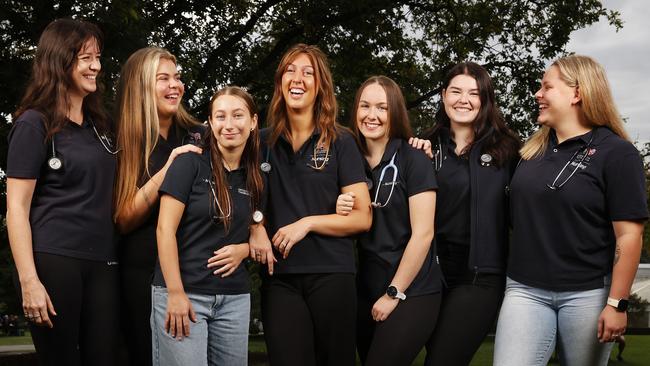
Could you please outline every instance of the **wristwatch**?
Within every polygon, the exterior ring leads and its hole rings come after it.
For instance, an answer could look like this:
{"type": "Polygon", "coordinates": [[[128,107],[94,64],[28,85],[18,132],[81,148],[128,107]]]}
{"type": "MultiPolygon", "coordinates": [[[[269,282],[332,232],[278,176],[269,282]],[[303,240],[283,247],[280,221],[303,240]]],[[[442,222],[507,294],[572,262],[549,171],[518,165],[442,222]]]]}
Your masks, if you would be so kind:
{"type": "Polygon", "coordinates": [[[264,217],[263,213],[259,210],[255,210],[252,215],[252,217],[253,223],[258,224],[262,222],[264,218],[264,217]]]}
{"type": "Polygon", "coordinates": [[[386,293],[388,296],[394,299],[404,300],[406,299],[406,295],[398,290],[395,286],[391,285],[390,285],[387,290],[386,293]]]}
{"type": "Polygon", "coordinates": [[[624,312],[628,309],[629,301],[626,299],[622,299],[624,298],[618,299],[619,300],[609,297],[607,299],[607,304],[613,307],[619,312],[624,312]]]}

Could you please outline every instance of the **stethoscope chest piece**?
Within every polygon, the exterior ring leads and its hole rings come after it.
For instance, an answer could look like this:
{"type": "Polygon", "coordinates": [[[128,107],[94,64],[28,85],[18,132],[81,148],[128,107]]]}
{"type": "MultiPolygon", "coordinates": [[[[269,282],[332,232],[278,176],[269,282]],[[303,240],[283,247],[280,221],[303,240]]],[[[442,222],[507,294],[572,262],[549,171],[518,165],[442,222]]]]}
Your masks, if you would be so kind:
{"type": "Polygon", "coordinates": [[[51,157],[47,162],[50,169],[55,170],[55,171],[61,169],[62,165],[62,161],[58,157],[54,156],[56,157],[51,157]]]}
{"type": "Polygon", "coordinates": [[[485,153],[480,156],[480,161],[482,166],[486,166],[486,167],[491,165],[493,158],[490,154],[485,153]]]}
{"type": "Polygon", "coordinates": [[[261,171],[265,173],[269,173],[271,170],[271,164],[268,162],[262,162],[260,165],[260,167],[261,171]]]}

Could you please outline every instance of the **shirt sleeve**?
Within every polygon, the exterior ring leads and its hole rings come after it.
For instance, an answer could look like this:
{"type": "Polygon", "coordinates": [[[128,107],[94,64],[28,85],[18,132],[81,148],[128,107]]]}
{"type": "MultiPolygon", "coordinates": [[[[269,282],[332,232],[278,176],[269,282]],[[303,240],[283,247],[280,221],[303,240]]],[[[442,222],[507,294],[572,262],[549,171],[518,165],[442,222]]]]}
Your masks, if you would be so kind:
{"type": "Polygon", "coordinates": [[[606,163],[605,167],[604,176],[606,184],[605,188],[606,199],[608,207],[608,212],[612,221],[631,220],[644,220],[648,218],[648,212],[644,170],[642,160],[639,153],[632,144],[627,143],[612,152],[615,156],[606,163]]]}
{"type": "Polygon", "coordinates": [[[342,187],[348,186],[360,182],[366,182],[366,179],[364,171],[363,159],[354,139],[350,133],[346,131],[342,131],[335,142],[338,156],[338,178],[339,186],[342,187]]]}
{"type": "Polygon", "coordinates": [[[7,176],[12,178],[35,179],[40,178],[42,168],[44,163],[48,157],[48,147],[52,145],[45,143],[46,134],[45,127],[39,113],[32,111],[27,111],[15,121],[8,137],[7,176]]]}
{"type": "Polygon", "coordinates": [[[404,179],[406,180],[407,193],[409,197],[430,190],[436,190],[438,187],[434,171],[431,161],[423,151],[417,150],[405,144],[401,148],[407,149],[407,153],[402,155],[408,157],[408,160],[405,165],[404,179]]]}
{"type": "Polygon", "coordinates": [[[185,153],[175,158],[168,170],[165,176],[164,180],[159,189],[160,195],[167,194],[171,196],[186,205],[189,199],[193,184],[198,172],[198,159],[201,158],[192,153],[185,153]]]}

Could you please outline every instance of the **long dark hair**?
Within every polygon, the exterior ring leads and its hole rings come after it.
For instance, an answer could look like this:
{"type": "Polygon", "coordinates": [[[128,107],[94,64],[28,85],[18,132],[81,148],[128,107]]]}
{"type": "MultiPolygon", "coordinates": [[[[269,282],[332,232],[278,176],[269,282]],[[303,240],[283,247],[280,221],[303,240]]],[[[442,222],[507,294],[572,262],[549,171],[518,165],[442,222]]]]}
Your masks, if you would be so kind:
{"type": "MultiPolygon", "coordinates": [[[[51,22],[45,29],[40,37],[32,67],[31,77],[24,95],[13,118],[17,118],[28,109],[34,109],[42,114],[48,139],[63,128],[66,123],[68,110],[70,106],[69,90],[73,87],[72,72],[77,62],[77,56],[87,40],[95,40],[100,50],[103,48],[103,34],[97,26],[86,21],[67,19],[58,19],[51,22]]],[[[99,130],[103,132],[109,132],[110,127],[101,96],[102,88],[98,80],[97,85],[97,91],[89,94],[84,98],[82,108],[84,116],[91,118],[99,130]]]]}
{"type": "Polygon", "coordinates": [[[357,91],[352,109],[350,126],[357,140],[361,150],[364,155],[368,155],[367,145],[365,139],[359,130],[356,118],[361,96],[366,87],[373,84],[378,84],[386,91],[388,110],[388,130],[389,138],[394,138],[407,139],[413,136],[404,97],[400,88],[395,81],[385,76],[381,75],[379,76],[373,76],[369,78],[361,85],[357,91]]]}
{"type": "MultiPolygon", "coordinates": [[[[259,168],[260,161],[259,154],[259,126],[252,130],[246,142],[241,158],[240,163],[246,170],[246,186],[251,198],[251,209],[256,211],[259,207],[261,195],[263,187],[262,177],[259,168]]],[[[224,170],[224,166],[221,153],[211,128],[206,129],[205,145],[210,149],[210,157],[212,164],[212,177],[215,183],[216,198],[221,208],[226,212],[232,212],[232,203],[224,170]]],[[[212,108],[217,98],[224,95],[231,95],[239,98],[243,100],[247,107],[251,117],[255,116],[258,112],[257,107],[251,95],[242,88],[234,86],[228,86],[217,91],[210,100],[210,116],[212,116],[212,108]]],[[[231,222],[232,216],[223,218],[223,222],[227,232],[231,222]]]]}
{"type": "MultiPolygon", "coordinates": [[[[483,141],[482,152],[490,154],[494,159],[497,166],[502,165],[516,156],[520,145],[520,141],[516,134],[508,128],[501,112],[497,105],[494,88],[491,77],[483,67],[473,62],[462,62],[451,68],[444,78],[441,89],[441,94],[445,93],[452,79],[459,75],[468,75],[475,79],[477,83],[481,105],[479,112],[473,123],[474,137],[472,142],[464,149],[464,153],[470,151],[474,144],[479,141],[483,141]]],[[[441,98],[439,108],[435,117],[436,123],[433,128],[424,133],[424,137],[430,139],[435,147],[437,137],[442,127],[450,128],[450,121],[441,98]]]]}

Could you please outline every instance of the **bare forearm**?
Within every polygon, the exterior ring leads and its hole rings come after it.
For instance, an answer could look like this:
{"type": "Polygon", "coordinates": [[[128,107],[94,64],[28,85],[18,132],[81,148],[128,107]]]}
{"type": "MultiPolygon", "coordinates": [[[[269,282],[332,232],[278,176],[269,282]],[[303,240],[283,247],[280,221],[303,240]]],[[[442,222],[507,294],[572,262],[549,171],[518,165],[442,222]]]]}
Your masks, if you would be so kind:
{"type": "Polygon", "coordinates": [[[633,233],[618,236],[616,243],[616,250],[614,264],[612,274],[612,282],[609,296],[616,299],[624,298],[628,298],[630,291],[639,263],[642,244],[642,237],[633,233]]]}
{"type": "Polygon", "coordinates": [[[11,250],[19,277],[21,283],[38,278],[35,266],[33,254],[32,237],[31,227],[28,218],[29,214],[19,209],[13,210],[7,210],[7,228],[11,250]]]}
{"type": "Polygon", "coordinates": [[[369,209],[365,212],[360,210],[353,210],[351,214],[347,216],[343,216],[335,214],[309,216],[302,219],[302,220],[306,220],[310,232],[314,232],[323,235],[338,237],[343,237],[367,231],[370,229],[372,222],[372,216],[369,209]]]}
{"type": "Polygon", "coordinates": [[[408,289],[412,282],[419,272],[427,256],[433,237],[433,231],[432,231],[416,235],[412,235],[409,241],[402,257],[400,263],[391,283],[393,285],[397,287],[400,291],[404,292],[408,289]]]}
{"type": "Polygon", "coordinates": [[[184,292],[184,288],[181,280],[177,245],[175,233],[168,230],[163,229],[159,226],[157,230],[158,250],[159,260],[162,272],[168,292],[184,292]]]}
{"type": "Polygon", "coordinates": [[[127,233],[132,231],[144,223],[149,216],[153,208],[160,198],[158,191],[166,173],[166,168],[162,168],[159,172],[155,174],[141,187],[137,191],[132,203],[128,205],[126,209],[118,215],[116,222],[117,227],[120,233],[127,233]]]}

